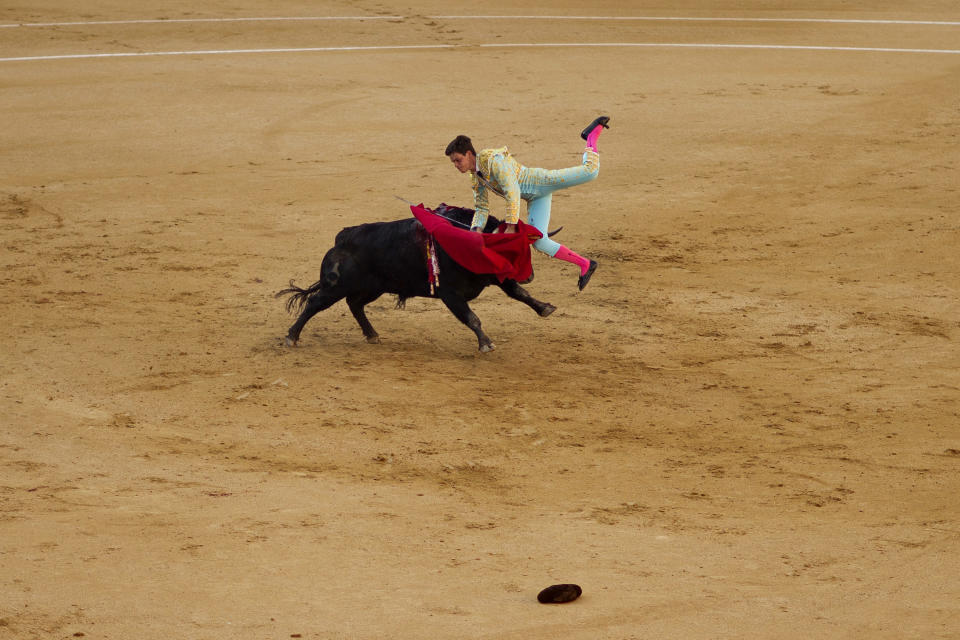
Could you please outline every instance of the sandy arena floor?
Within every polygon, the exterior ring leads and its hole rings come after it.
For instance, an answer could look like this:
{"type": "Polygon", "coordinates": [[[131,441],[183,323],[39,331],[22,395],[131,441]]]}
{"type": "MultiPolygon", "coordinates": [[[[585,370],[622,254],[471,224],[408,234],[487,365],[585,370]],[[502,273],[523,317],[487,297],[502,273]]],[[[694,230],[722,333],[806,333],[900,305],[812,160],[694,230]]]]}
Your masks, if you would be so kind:
{"type": "Polygon", "coordinates": [[[953,0],[750,2],[416,2],[146,2],[38,0],[1,6],[0,306],[0,638],[643,639],[960,638],[960,192],[960,14],[953,0]],[[367,345],[343,303],[314,318],[296,350],[282,345],[291,318],[273,295],[289,282],[312,283],[335,233],[344,226],[410,215],[394,195],[427,203],[473,204],[468,183],[442,154],[451,137],[466,132],[480,147],[506,145],[528,165],[558,168],[579,162],[581,128],[601,112],[613,117],[600,142],[602,169],[598,181],[557,195],[552,214],[564,244],[602,263],[588,289],[578,293],[574,267],[536,255],[532,294],[560,308],[546,320],[491,288],[472,305],[498,350],[479,355],[474,337],[435,300],[413,299],[402,312],[386,296],[368,309],[383,344],[367,345]],[[572,605],[540,606],[536,592],[556,582],[577,582],[585,594],[572,605]],[[223,21],[227,18],[330,16],[368,19],[223,21]],[[517,47],[561,43],[649,44],[658,46],[517,47]],[[559,19],[587,14],[687,20],[559,19]],[[280,52],[265,49],[394,47],[280,52]],[[181,55],[88,57],[149,52],[181,55]]]}

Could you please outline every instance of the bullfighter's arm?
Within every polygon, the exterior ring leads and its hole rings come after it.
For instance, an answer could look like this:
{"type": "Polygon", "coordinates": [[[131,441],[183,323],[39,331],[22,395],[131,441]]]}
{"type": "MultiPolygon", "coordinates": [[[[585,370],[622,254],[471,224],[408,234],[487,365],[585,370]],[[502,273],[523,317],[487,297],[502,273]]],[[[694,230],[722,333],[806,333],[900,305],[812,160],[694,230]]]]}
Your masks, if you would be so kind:
{"type": "Polygon", "coordinates": [[[482,231],[484,229],[489,214],[488,193],[487,188],[474,177],[473,179],[474,199],[474,206],[475,212],[471,224],[471,229],[476,228],[482,231]]]}
{"type": "Polygon", "coordinates": [[[496,155],[491,159],[490,166],[491,175],[501,187],[506,201],[504,222],[508,224],[515,224],[519,221],[520,199],[520,190],[518,178],[519,165],[500,155],[496,155]]]}

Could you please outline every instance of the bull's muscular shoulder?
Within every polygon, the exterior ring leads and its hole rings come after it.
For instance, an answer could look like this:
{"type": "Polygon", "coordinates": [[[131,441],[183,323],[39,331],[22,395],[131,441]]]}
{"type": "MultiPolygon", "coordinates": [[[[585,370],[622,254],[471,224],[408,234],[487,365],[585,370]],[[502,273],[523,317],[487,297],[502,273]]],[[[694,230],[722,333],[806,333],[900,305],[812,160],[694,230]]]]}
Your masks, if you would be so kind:
{"type": "Polygon", "coordinates": [[[383,222],[367,223],[342,229],[335,237],[335,246],[362,246],[367,248],[384,249],[403,238],[407,238],[419,227],[419,223],[413,218],[383,222]]]}
{"type": "Polygon", "coordinates": [[[356,230],[359,229],[359,226],[344,227],[335,237],[335,244],[343,244],[356,235],[356,230]]]}

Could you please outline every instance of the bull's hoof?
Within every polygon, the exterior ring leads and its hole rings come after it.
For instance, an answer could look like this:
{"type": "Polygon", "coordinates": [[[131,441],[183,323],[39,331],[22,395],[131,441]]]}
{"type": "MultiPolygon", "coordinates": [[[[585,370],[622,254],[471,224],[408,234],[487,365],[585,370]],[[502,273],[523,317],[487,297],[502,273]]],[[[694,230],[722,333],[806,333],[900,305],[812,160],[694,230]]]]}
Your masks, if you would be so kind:
{"type": "Polygon", "coordinates": [[[480,345],[479,350],[482,353],[487,353],[492,351],[495,349],[495,345],[492,343],[486,343],[488,344],[484,344],[480,345]]]}
{"type": "Polygon", "coordinates": [[[547,317],[551,315],[555,310],[556,312],[556,307],[550,304],[546,304],[545,307],[538,313],[542,317],[547,317]]]}
{"type": "Polygon", "coordinates": [[[286,337],[285,338],[285,345],[288,347],[294,347],[298,346],[298,340],[292,339],[292,338],[288,336],[286,337]]]}
{"type": "Polygon", "coordinates": [[[380,338],[377,334],[373,336],[367,336],[366,338],[366,342],[370,344],[380,344],[381,342],[380,338]]]}

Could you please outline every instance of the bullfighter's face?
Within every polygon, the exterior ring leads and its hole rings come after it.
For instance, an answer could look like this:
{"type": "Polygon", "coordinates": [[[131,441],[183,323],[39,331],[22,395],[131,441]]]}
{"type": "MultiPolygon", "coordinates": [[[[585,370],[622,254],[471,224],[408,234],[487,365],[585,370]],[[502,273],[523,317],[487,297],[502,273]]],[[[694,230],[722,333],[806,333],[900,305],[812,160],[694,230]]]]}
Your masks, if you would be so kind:
{"type": "Polygon", "coordinates": [[[456,168],[462,173],[475,171],[476,165],[476,156],[472,151],[468,151],[463,154],[455,152],[449,156],[451,161],[456,168]]]}

